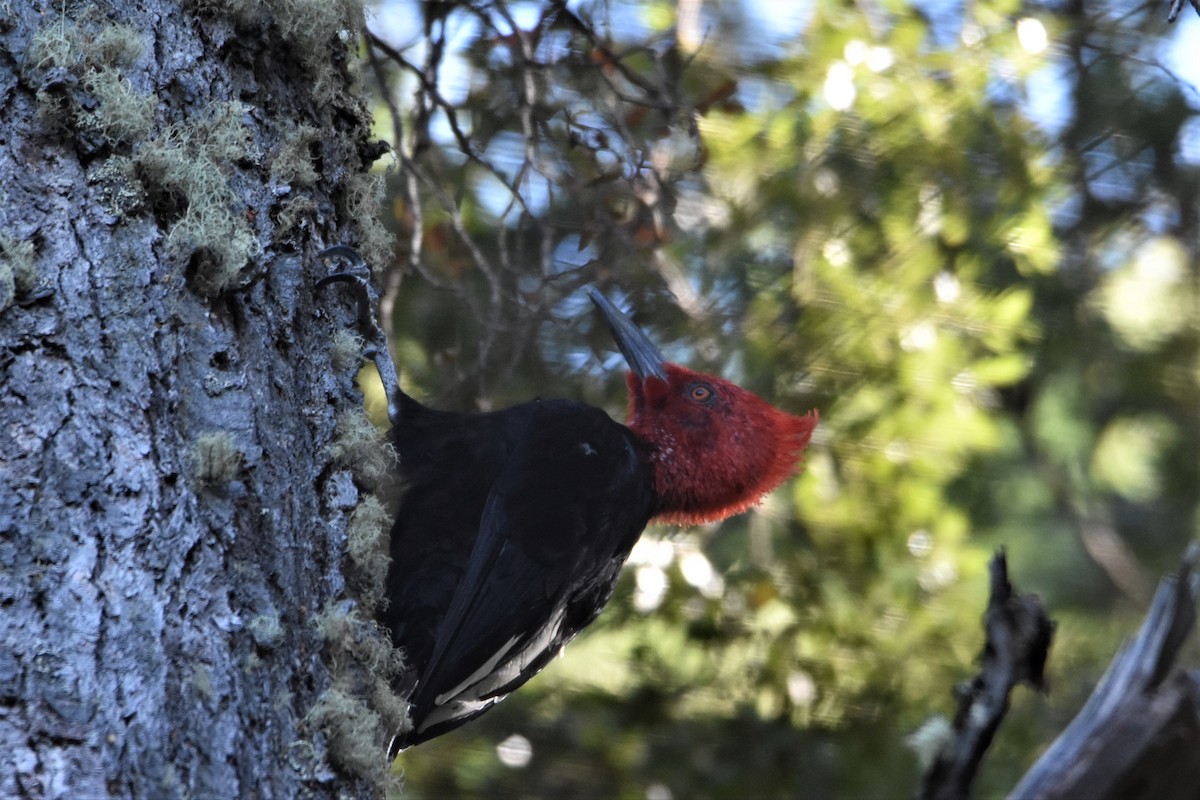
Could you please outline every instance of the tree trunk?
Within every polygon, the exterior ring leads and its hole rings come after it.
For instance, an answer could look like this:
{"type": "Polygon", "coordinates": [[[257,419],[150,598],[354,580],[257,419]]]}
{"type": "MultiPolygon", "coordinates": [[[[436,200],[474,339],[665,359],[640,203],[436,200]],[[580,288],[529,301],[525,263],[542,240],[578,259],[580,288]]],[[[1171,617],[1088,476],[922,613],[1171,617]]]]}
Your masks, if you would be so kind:
{"type": "Polygon", "coordinates": [[[235,0],[85,4],[12,1],[0,17],[0,115],[0,500],[0,797],[278,798],[370,795],[385,775],[383,733],[404,714],[359,668],[381,658],[368,610],[348,614],[364,581],[343,578],[346,527],[379,475],[348,467],[384,453],[355,423],[351,369],[330,370],[330,341],[350,312],[340,295],[313,297],[322,246],[345,241],[378,258],[384,245],[374,217],[367,115],[352,91],[346,50],[356,40],[358,8],[334,3],[242,3],[235,0]]]}

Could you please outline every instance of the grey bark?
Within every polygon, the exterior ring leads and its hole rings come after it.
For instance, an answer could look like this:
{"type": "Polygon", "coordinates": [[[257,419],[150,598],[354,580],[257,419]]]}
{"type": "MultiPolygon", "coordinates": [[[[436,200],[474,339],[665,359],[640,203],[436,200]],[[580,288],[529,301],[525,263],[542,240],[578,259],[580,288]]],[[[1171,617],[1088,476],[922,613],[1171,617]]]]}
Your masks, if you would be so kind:
{"type": "Polygon", "coordinates": [[[1200,591],[1200,544],[1192,544],[1175,576],[1162,580],[1138,635],[1121,649],[1081,711],[1016,786],[1010,797],[1015,800],[1069,800],[1073,798],[1183,800],[1200,794],[1200,673],[1177,668],[1174,664],[1195,623],[1197,598],[1200,591]]]}
{"type": "Polygon", "coordinates": [[[347,591],[342,577],[345,518],[361,496],[349,471],[332,463],[327,449],[337,410],[355,402],[349,378],[331,373],[327,346],[335,323],[314,302],[312,287],[322,270],[312,255],[327,243],[357,240],[345,217],[350,182],[364,170],[365,114],[350,92],[336,28],[305,40],[266,4],[183,5],[153,1],[87,5],[12,1],[0,16],[0,280],[0,382],[0,798],[282,798],[370,794],[368,783],[344,777],[328,764],[324,734],[304,718],[330,680],[312,616],[347,591]],[[202,168],[194,185],[159,174],[148,154],[154,147],[175,149],[202,168]],[[211,220],[230,248],[179,225],[200,209],[209,178],[220,191],[211,220]],[[312,174],[272,168],[300,122],[318,134],[301,136],[300,154],[311,154],[312,174]],[[244,155],[226,160],[222,132],[241,132],[244,155]],[[232,124],[221,128],[214,109],[232,109],[232,124]],[[132,29],[143,37],[132,49],[122,39],[132,29]],[[58,25],[62,37],[37,36],[58,25]]]}
{"type": "MultiPolygon", "coordinates": [[[[1197,797],[1200,770],[1200,672],[1176,667],[1177,659],[1194,626],[1200,587],[1200,544],[1192,544],[1175,574],[1161,581],[1139,633],[1119,651],[1082,710],[1033,765],[1009,795],[1010,800],[1124,800],[1128,798],[1179,800],[1197,797]]],[[[947,800],[970,797],[971,783],[1006,712],[1011,691],[1019,682],[1039,687],[1053,628],[1036,597],[1016,594],[1008,582],[1002,554],[991,561],[992,593],[985,619],[986,640],[979,676],[959,690],[960,707],[954,723],[924,777],[918,797],[947,800]]]]}

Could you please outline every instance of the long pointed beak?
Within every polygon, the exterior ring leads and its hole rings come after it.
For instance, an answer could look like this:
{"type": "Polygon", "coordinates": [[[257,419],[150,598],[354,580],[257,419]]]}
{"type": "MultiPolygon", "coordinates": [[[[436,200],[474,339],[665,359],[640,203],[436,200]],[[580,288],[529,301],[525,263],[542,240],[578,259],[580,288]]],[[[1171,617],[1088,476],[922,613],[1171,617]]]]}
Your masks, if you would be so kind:
{"type": "Polygon", "coordinates": [[[629,317],[597,290],[588,286],[587,293],[604,318],[617,345],[631,369],[642,382],[651,376],[666,381],[667,377],[663,367],[664,359],[660,351],[629,317]]]}

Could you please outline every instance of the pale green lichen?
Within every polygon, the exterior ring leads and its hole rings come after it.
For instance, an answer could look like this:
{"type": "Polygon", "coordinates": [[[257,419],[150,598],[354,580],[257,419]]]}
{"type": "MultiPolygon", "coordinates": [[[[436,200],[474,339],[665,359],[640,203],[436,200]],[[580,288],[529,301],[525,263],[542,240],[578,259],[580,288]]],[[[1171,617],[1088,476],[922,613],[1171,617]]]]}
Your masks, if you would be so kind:
{"type": "Polygon", "coordinates": [[[97,196],[99,200],[112,215],[119,217],[128,215],[143,207],[147,199],[146,193],[138,177],[134,160],[126,156],[113,156],[100,160],[88,169],[87,181],[97,187],[97,196]]]}
{"type": "MultiPolygon", "coordinates": [[[[363,60],[353,56],[363,23],[362,0],[270,0],[261,3],[248,0],[188,0],[190,6],[202,14],[225,17],[240,27],[253,28],[274,39],[272,46],[291,53],[305,73],[312,102],[318,108],[333,106],[354,111],[360,118],[363,131],[370,128],[370,114],[353,88],[363,60]]],[[[384,193],[383,176],[367,171],[349,174],[337,195],[339,218],[352,221],[358,230],[357,247],[372,265],[385,265],[393,259],[393,236],[379,220],[384,193]]],[[[303,122],[284,133],[270,168],[272,180],[300,189],[314,184],[320,179],[310,148],[328,133],[303,122]]],[[[316,214],[316,206],[310,199],[294,196],[281,202],[273,217],[277,225],[277,238],[302,238],[304,228],[316,214]]],[[[325,158],[337,163],[354,163],[362,154],[347,134],[323,143],[325,158]]]]}
{"type": "Polygon", "coordinates": [[[206,701],[211,701],[214,695],[214,688],[212,683],[210,671],[205,665],[198,663],[194,665],[191,681],[193,687],[198,695],[206,701]]]}
{"type": "Polygon", "coordinates": [[[200,119],[174,125],[138,149],[134,159],[143,185],[166,208],[182,206],[182,214],[170,225],[167,240],[170,251],[178,258],[195,258],[195,286],[202,295],[215,296],[245,283],[248,263],[260,253],[260,246],[246,215],[238,212],[238,199],[231,188],[227,174],[232,164],[249,156],[249,130],[243,120],[246,112],[239,102],[215,103],[209,113],[200,119]]]}
{"type": "Polygon", "coordinates": [[[92,37],[85,42],[85,60],[98,65],[108,65],[120,67],[128,67],[134,64],[144,52],[147,33],[133,26],[121,24],[100,25],[92,37]]]}
{"type": "Polygon", "coordinates": [[[384,587],[390,559],[388,551],[388,535],[392,522],[391,516],[377,495],[367,495],[355,508],[347,524],[347,550],[363,602],[370,608],[378,608],[384,600],[384,587]]]}
{"type": "Polygon", "coordinates": [[[281,140],[270,169],[271,180],[297,187],[307,187],[315,183],[319,176],[314,166],[311,148],[321,135],[316,127],[305,124],[289,124],[281,140]]]}
{"type": "Polygon", "coordinates": [[[258,647],[268,650],[277,648],[284,641],[284,630],[277,612],[254,616],[247,624],[247,630],[258,647]]]}
{"type": "Polygon", "coordinates": [[[403,658],[401,652],[391,646],[388,633],[376,621],[363,619],[350,603],[330,601],[313,619],[318,631],[326,645],[326,653],[333,668],[341,673],[355,666],[364,667],[369,673],[389,679],[397,677],[403,669],[403,658]]]}
{"type": "Polygon", "coordinates": [[[70,70],[83,61],[82,36],[77,26],[64,20],[56,20],[48,23],[33,34],[26,49],[23,67],[25,74],[56,68],[70,70]]]}
{"type": "MultiPolygon", "coordinates": [[[[80,134],[80,146],[92,152],[105,148],[130,152],[149,137],[154,128],[159,102],[153,93],[139,91],[131,77],[141,78],[137,65],[144,58],[149,33],[130,25],[112,23],[99,7],[87,5],[74,20],[62,15],[48,20],[31,38],[22,62],[22,74],[37,89],[38,115],[44,124],[80,134]]],[[[130,156],[113,154],[91,161],[87,180],[98,187],[98,200],[118,219],[144,207],[146,193],[134,173],[130,156]]]]}
{"type": "Polygon", "coordinates": [[[363,172],[349,175],[346,182],[346,188],[341,203],[341,214],[344,219],[354,220],[359,232],[358,250],[368,264],[376,268],[391,263],[394,257],[394,238],[381,221],[380,217],[386,190],[383,175],[371,172],[363,172]]]}
{"type": "Polygon", "coordinates": [[[318,205],[313,198],[303,194],[294,194],[281,203],[278,210],[274,215],[277,231],[277,236],[288,237],[303,233],[305,228],[309,226],[318,215],[318,205]]]}
{"type": "Polygon", "coordinates": [[[79,112],[77,121],[81,128],[91,128],[97,130],[109,144],[114,145],[139,141],[149,134],[153,128],[155,112],[158,104],[156,98],[137,92],[128,79],[115,69],[103,68],[89,71],[84,80],[84,88],[93,94],[96,100],[96,110],[79,112]]]}
{"type": "Polygon", "coordinates": [[[334,37],[345,47],[345,42],[352,41],[360,28],[362,19],[362,4],[353,0],[268,0],[267,4],[282,37],[293,45],[310,68],[321,68],[320,60],[334,37]]]}
{"type": "Polygon", "coordinates": [[[343,328],[338,328],[334,332],[330,348],[330,357],[331,365],[336,372],[342,373],[357,369],[362,362],[362,354],[364,341],[361,336],[343,328]]]}
{"type": "Polygon", "coordinates": [[[392,647],[387,633],[377,623],[363,619],[345,604],[329,602],[314,620],[324,644],[325,659],[330,671],[331,685],[320,697],[306,717],[306,724],[324,730],[331,759],[341,770],[382,786],[388,778],[387,763],[384,757],[391,736],[410,725],[407,702],[393,691],[390,684],[403,670],[401,653],[392,647]]]}
{"type": "Polygon", "coordinates": [[[381,715],[368,705],[367,701],[351,688],[336,683],[321,694],[307,716],[308,723],[324,731],[327,740],[328,754],[335,766],[376,786],[381,786],[387,773],[387,765],[385,759],[388,737],[381,715]]]}
{"type": "Polygon", "coordinates": [[[203,486],[221,486],[233,480],[239,474],[244,458],[243,451],[239,448],[233,435],[225,430],[203,434],[197,438],[192,457],[194,478],[203,486]]]}
{"type": "Polygon", "coordinates": [[[396,463],[396,452],[382,431],[373,425],[363,409],[356,408],[338,414],[336,424],[335,437],[328,450],[334,461],[351,469],[355,477],[364,485],[372,490],[382,486],[391,475],[396,463]]]}
{"type": "Polygon", "coordinates": [[[269,0],[262,2],[255,0],[189,0],[189,5],[203,13],[224,16],[243,26],[273,27],[283,41],[290,46],[306,69],[317,76],[330,71],[330,65],[335,59],[331,58],[330,47],[335,44],[343,48],[355,40],[362,26],[363,4],[358,0],[269,0]]]}
{"type": "Polygon", "coordinates": [[[19,240],[0,233],[0,310],[4,310],[19,298],[36,290],[40,284],[36,263],[36,249],[33,242],[19,240]]]}
{"type": "Polygon", "coordinates": [[[65,82],[60,74],[37,92],[44,116],[72,122],[81,130],[95,132],[110,145],[129,143],[145,137],[152,128],[158,99],[134,88],[125,73],[144,53],[146,34],[133,26],[109,23],[95,7],[88,7],[76,21],[62,18],[46,24],[32,36],[23,61],[23,73],[36,80],[55,71],[67,74],[72,79],[65,82]]]}

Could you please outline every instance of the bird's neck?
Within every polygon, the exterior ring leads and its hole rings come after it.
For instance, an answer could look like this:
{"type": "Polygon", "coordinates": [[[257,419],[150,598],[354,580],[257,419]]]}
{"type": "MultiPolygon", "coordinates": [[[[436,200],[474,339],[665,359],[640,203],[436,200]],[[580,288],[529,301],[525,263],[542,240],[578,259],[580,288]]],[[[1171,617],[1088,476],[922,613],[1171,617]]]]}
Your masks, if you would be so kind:
{"type": "Polygon", "coordinates": [[[726,429],[717,437],[708,429],[633,421],[630,427],[646,444],[646,458],[652,469],[657,511],[654,520],[661,523],[687,525],[715,522],[749,509],[796,471],[817,421],[816,413],[799,417],[777,412],[771,414],[747,414],[736,419],[736,430],[726,429]]]}
{"type": "Polygon", "coordinates": [[[646,457],[652,472],[656,502],[655,521],[667,524],[692,525],[720,520],[743,510],[758,500],[759,494],[749,497],[753,490],[741,476],[755,473],[753,465],[731,462],[723,457],[718,460],[708,457],[686,438],[669,430],[638,431],[634,430],[647,444],[646,457]]]}

